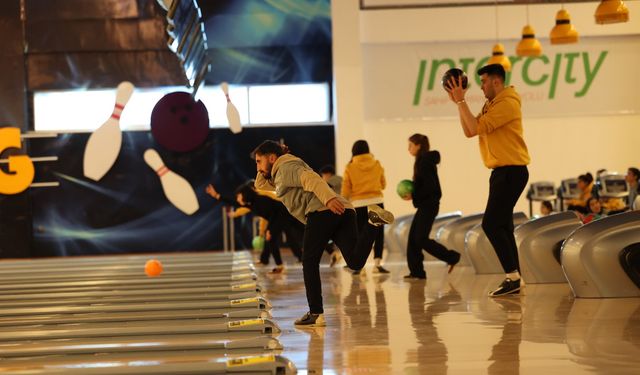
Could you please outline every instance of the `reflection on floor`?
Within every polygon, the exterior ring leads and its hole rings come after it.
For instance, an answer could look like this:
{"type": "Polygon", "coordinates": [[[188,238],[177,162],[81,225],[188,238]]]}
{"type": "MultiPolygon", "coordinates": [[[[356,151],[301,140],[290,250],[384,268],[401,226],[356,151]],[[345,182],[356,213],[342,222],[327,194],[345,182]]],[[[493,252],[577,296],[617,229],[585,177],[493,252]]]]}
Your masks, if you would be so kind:
{"type": "Polygon", "coordinates": [[[471,267],[458,267],[447,276],[444,263],[427,262],[428,280],[403,281],[402,276],[408,272],[402,256],[391,256],[386,264],[391,271],[390,275],[374,275],[369,263],[364,275],[354,276],[340,266],[333,268],[323,265],[321,270],[327,328],[297,329],[292,322],[307,310],[301,266],[290,266],[287,273],[280,275],[267,275],[263,278],[268,299],[272,302],[274,318],[284,331],[280,338],[285,349],[283,354],[294,362],[302,374],[594,374],[640,374],[640,299],[574,299],[567,284],[526,284],[524,295],[491,299],[486,296],[487,292],[501,282],[501,275],[475,275],[471,267]]]}

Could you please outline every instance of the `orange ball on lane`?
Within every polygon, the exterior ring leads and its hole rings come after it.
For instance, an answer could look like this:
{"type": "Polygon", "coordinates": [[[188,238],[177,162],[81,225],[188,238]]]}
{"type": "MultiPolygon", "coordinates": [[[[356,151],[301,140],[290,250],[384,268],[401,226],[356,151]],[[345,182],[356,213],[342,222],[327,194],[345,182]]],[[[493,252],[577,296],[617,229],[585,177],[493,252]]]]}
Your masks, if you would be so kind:
{"type": "Polygon", "coordinates": [[[151,259],[146,262],[145,267],[145,271],[146,275],[150,277],[154,277],[158,276],[162,273],[163,269],[162,263],[159,261],[155,259],[151,259]]]}

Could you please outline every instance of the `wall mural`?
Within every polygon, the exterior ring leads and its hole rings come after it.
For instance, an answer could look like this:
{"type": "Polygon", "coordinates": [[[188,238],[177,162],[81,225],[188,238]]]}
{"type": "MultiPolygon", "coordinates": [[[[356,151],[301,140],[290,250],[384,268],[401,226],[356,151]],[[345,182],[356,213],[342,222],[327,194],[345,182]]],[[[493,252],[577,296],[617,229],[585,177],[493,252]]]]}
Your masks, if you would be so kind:
{"type": "Polygon", "coordinates": [[[236,84],[266,84],[308,82],[331,82],[332,70],[330,0],[235,0],[233,1],[198,1],[202,10],[207,38],[208,54],[212,62],[212,68],[206,80],[215,84],[225,81],[236,84]]]}
{"type": "MultiPolygon", "coordinates": [[[[221,193],[231,195],[238,185],[255,177],[255,162],[249,157],[252,149],[265,139],[283,140],[291,149],[293,154],[302,157],[315,170],[326,164],[335,163],[333,126],[305,126],[301,127],[278,127],[248,128],[239,134],[233,134],[227,129],[211,129],[203,145],[189,153],[172,152],[157,144],[149,132],[123,132],[122,148],[112,168],[98,183],[83,176],[82,157],[89,135],[85,133],[61,134],[54,138],[30,139],[30,156],[57,155],[58,161],[38,164],[35,180],[59,181],[59,187],[30,189],[33,214],[33,256],[73,255],[222,249],[222,205],[205,194],[205,186],[212,182],[221,193]],[[192,186],[200,208],[190,216],[182,212],[167,199],[157,173],[146,164],[143,153],[150,148],[156,150],[168,169],[183,177],[192,186]]],[[[236,218],[236,248],[251,248],[251,217],[236,218]]]]}

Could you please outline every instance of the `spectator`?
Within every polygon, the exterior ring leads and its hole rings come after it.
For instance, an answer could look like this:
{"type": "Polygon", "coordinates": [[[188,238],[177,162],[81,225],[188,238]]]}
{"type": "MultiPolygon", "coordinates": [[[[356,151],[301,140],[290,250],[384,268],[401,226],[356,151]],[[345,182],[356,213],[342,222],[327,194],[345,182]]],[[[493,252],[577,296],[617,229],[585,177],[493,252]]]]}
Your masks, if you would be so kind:
{"type": "Polygon", "coordinates": [[[553,206],[551,202],[549,201],[541,201],[540,210],[541,217],[542,216],[547,216],[553,213],[553,206]]]}
{"type": "Polygon", "coordinates": [[[640,186],[639,182],[640,178],[640,169],[633,167],[629,167],[625,178],[629,186],[628,206],[632,209],[640,209],[640,207],[634,207],[634,204],[640,190],[640,186]]]}
{"type": "Polygon", "coordinates": [[[335,168],[330,165],[326,165],[320,169],[320,174],[321,176],[337,194],[341,193],[343,178],[340,176],[336,175],[335,168]]]}
{"type": "Polygon", "coordinates": [[[587,203],[589,210],[588,214],[581,215],[581,219],[584,224],[597,220],[605,216],[603,210],[602,206],[600,202],[597,198],[592,197],[588,199],[587,203]]]}
{"type": "Polygon", "coordinates": [[[589,212],[587,204],[589,199],[592,197],[592,192],[594,179],[590,172],[585,173],[587,174],[583,174],[578,177],[578,187],[581,191],[580,197],[573,199],[567,201],[568,210],[573,210],[583,214],[588,214],[589,212]]]}

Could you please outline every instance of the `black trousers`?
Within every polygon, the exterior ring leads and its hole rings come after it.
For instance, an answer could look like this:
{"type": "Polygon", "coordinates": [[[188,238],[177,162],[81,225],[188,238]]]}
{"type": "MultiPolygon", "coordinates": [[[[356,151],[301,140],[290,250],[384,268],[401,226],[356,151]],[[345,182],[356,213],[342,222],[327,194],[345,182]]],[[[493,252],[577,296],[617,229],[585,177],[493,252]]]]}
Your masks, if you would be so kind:
{"type": "Polygon", "coordinates": [[[482,227],[493,247],[506,274],[520,269],[517,247],[514,235],[513,213],[515,205],[527,184],[529,176],[527,166],[505,166],[494,169],[490,178],[490,190],[486,208],[483,216],[482,227]]]}
{"type": "MultiPolygon", "coordinates": [[[[377,227],[377,233],[374,242],[374,258],[381,259],[382,257],[384,245],[384,226],[379,226],[381,227],[377,227]]],[[[358,227],[359,231],[363,231],[365,226],[368,222],[368,209],[366,206],[356,208],[356,212],[358,227]]],[[[381,202],[378,206],[384,209],[384,206],[381,202]]]]}
{"type": "Polygon", "coordinates": [[[456,262],[458,258],[456,252],[449,250],[444,246],[429,237],[434,221],[439,211],[439,203],[432,203],[418,208],[415,214],[410,228],[407,249],[407,261],[411,276],[412,275],[425,278],[426,274],[423,263],[424,257],[422,251],[424,250],[438,259],[450,264],[456,262]]]}
{"type": "Polygon", "coordinates": [[[286,222],[286,225],[282,226],[267,226],[267,229],[270,233],[270,240],[265,242],[264,248],[260,256],[261,263],[265,264],[269,264],[269,256],[272,255],[277,266],[283,264],[280,251],[282,234],[284,232],[287,237],[287,242],[289,245],[293,254],[298,260],[302,260],[302,245],[304,229],[304,225],[295,219],[290,220],[286,222]]]}
{"type": "Polygon", "coordinates": [[[368,224],[364,228],[359,234],[358,230],[355,210],[348,209],[341,215],[337,215],[328,210],[313,212],[308,215],[304,234],[303,249],[303,273],[306,292],[310,312],[318,314],[323,312],[322,292],[319,265],[322,254],[327,243],[331,238],[340,249],[349,268],[356,270],[362,269],[371,251],[378,227],[368,224]]]}

